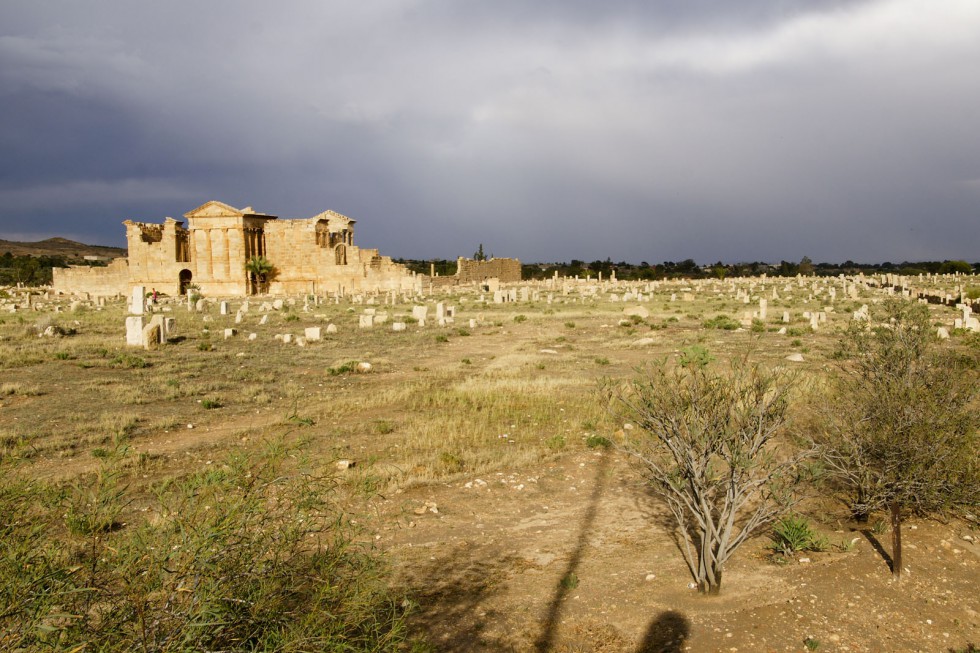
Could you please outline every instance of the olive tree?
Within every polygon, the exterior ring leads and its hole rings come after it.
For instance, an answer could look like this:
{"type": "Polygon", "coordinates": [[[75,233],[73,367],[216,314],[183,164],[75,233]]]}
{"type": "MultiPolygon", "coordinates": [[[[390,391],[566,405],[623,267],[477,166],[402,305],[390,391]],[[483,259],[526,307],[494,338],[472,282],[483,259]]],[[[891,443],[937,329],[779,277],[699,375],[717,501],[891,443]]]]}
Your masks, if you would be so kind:
{"type": "Polygon", "coordinates": [[[900,300],[887,302],[875,312],[875,327],[854,322],[839,342],[840,368],[833,381],[832,396],[825,427],[817,438],[821,458],[856,519],[863,522],[872,511],[888,509],[892,528],[892,572],[900,580],[902,569],[901,524],[904,510],[922,514],[945,511],[957,505],[976,503],[980,494],[978,433],[980,415],[975,404],[978,395],[977,360],[975,355],[939,343],[933,333],[927,306],[900,300]]]}
{"type": "Polygon", "coordinates": [[[790,379],[780,372],[749,363],[747,359],[734,360],[726,371],[714,371],[705,356],[683,357],[680,365],[662,364],[649,368],[625,384],[605,386],[615,413],[637,427],[626,431],[624,450],[638,462],[653,491],[665,501],[675,521],[684,557],[701,593],[715,594],[720,591],[724,566],[736,549],[758,530],[783,514],[793,503],[792,487],[798,479],[801,460],[809,454],[789,445],[780,449],[777,436],[783,431],[789,401],[790,379]]]}

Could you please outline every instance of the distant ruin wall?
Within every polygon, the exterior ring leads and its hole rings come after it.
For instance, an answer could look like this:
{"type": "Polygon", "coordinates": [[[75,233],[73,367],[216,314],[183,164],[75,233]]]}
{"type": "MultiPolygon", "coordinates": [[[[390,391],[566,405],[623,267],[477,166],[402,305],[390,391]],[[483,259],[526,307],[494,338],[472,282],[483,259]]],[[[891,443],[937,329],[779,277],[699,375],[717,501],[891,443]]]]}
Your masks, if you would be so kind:
{"type": "Polygon", "coordinates": [[[478,261],[459,257],[456,277],[460,283],[480,282],[489,278],[497,278],[502,282],[520,282],[522,277],[521,262],[517,259],[505,258],[501,259],[495,258],[485,261],[478,261]]]}
{"type": "Polygon", "coordinates": [[[71,266],[67,268],[52,268],[53,277],[52,286],[56,292],[68,294],[76,294],[87,293],[91,296],[104,296],[127,295],[130,291],[130,281],[128,261],[124,258],[116,258],[105,267],[81,266],[71,266]]]}

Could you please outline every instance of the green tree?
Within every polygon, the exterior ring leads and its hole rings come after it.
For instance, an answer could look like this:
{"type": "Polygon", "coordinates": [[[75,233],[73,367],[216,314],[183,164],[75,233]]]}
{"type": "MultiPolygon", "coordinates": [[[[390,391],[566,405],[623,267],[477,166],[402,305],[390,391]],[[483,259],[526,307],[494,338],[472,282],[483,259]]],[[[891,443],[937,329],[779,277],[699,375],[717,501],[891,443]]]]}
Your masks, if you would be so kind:
{"type": "Polygon", "coordinates": [[[968,262],[960,260],[952,260],[943,262],[939,269],[939,274],[949,274],[956,273],[969,275],[973,273],[973,267],[968,262]]]}
{"type": "Polygon", "coordinates": [[[902,571],[901,525],[904,510],[920,513],[943,512],[959,504],[975,505],[980,497],[980,474],[978,470],[980,414],[973,405],[978,393],[977,355],[955,351],[951,345],[940,345],[934,337],[927,307],[894,299],[874,315],[879,326],[869,332],[855,324],[840,341],[840,351],[845,360],[834,382],[833,411],[818,439],[820,453],[855,517],[862,521],[873,511],[887,507],[892,523],[892,572],[898,580],[902,571]]]}
{"type": "Polygon", "coordinates": [[[637,426],[626,431],[625,451],[639,463],[654,492],[665,501],[676,524],[683,555],[700,592],[714,594],[720,591],[724,564],[745,540],[788,510],[793,502],[791,490],[797,479],[798,463],[810,453],[806,450],[780,457],[775,448],[775,440],[785,424],[790,379],[742,359],[733,361],[728,372],[712,372],[707,353],[686,358],[677,366],[660,365],[621,386],[607,386],[608,397],[616,414],[637,426]]]}
{"type": "Polygon", "coordinates": [[[811,259],[805,255],[801,260],[797,267],[797,273],[806,276],[811,276],[814,272],[814,266],[811,259]]]}
{"type": "Polygon", "coordinates": [[[480,242],[478,250],[474,253],[473,258],[476,261],[486,261],[487,257],[484,251],[483,244],[480,242]]]}

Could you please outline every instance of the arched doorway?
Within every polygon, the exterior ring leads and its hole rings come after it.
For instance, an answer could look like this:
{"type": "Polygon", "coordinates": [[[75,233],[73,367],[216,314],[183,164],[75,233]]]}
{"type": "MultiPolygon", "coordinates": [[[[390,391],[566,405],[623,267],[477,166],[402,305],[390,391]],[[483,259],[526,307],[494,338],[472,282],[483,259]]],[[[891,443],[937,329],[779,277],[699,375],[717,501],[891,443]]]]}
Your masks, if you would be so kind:
{"type": "Polygon", "coordinates": [[[347,265],[346,245],[340,244],[335,247],[335,265],[347,265]]]}
{"type": "Polygon", "coordinates": [[[187,291],[187,287],[191,284],[192,279],[192,275],[191,271],[187,269],[184,269],[179,272],[179,295],[185,295],[187,291]]]}

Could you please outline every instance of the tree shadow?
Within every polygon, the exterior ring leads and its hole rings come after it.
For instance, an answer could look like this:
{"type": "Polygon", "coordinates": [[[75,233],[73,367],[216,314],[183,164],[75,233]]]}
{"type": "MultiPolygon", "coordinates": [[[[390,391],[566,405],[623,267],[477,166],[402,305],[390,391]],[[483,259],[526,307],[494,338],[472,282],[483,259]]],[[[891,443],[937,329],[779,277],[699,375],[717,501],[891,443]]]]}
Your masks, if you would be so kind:
{"type": "MultiPolygon", "coordinates": [[[[693,580],[696,580],[696,575],[687,559],[685,552],[687,544],[682,535],[681,526],[674,514],[666,504],[666,500],[655,491],[649,483],[644,482],[642,490],[638,495],[636,501],[637,508],[647,522],[652,524],[662,530],[671,540],[680,554],[693,580]]],[[[700,540],[700,534],[695,530],[691,530],[690,535],[696,543],[700,540]]]]}
{"type": "Polygon", "coordinates": [[[892,558],[875,536],[870,529],[863,529],[859,531],[868,541],[874,549],[882,558],[887,564],[890,570],[894,572],[894,563],[892,558]]]}
{"type": "Polygon", "coordinates": [[[412,568],[412,577],[404,582],[406,590],[419,605],[410,619],[411,627],[425,636],[432,650],[450,653],[461,653],[469,651],[503,651],[514,650],[511,645],[488,636],[487,625],[505,617],[484,604],[501,587],[504,577],[520,562],[512,555],[499,556],[499,551],[490,547],[474,547],[465,551],[459,550],[412,568]]]}
{"type": "Polygon", "coordinates": [[[690,633],[690,626],[688,621],[681,612],[669,610],[662,613],[648,625],[646,632],[635,653],[680,653],[690,633]]]}
{"type": "Polygon", "coordinates": [[[585,514],[582,520],[577,541],[564,572],[548,607],[541,634],[535,642],[535,652],[546,653],[553,649],[556,632],[564,602],[570,591],[578,585],[575,573],[580,564],[589,540],[597,513],[599,502],[607,481],[607,471],[612,454],[608,452],[603,452],[596,470],[594,485],[585,514]]]}

